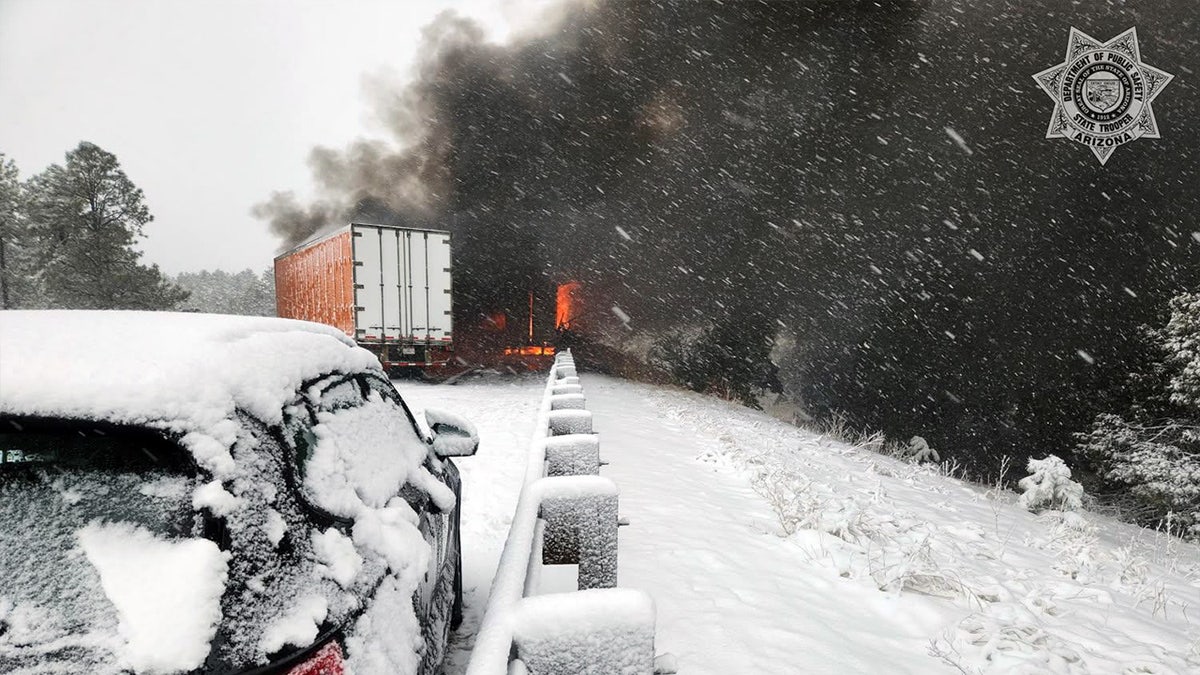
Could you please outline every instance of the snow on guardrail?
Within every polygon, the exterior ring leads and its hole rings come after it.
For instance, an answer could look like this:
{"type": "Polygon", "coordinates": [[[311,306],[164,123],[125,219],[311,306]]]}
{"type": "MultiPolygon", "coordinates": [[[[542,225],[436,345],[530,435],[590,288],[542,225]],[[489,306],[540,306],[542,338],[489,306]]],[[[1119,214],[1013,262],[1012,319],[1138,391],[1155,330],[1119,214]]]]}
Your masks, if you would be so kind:
{"type": "Polygon", "coordinates": [[[654,634],[655,613],[652,599],[642,591],[617,588],[618,486],[600,474],[599,443],[570,351],[558,354],[549,374],[531,444],[526,475],[467,670],[467,675],[557,674],[591,672],[615,672],[650,675],[655,672],[654,634]],[[578,564],[578,592],[539,594],[540,571],[543,564],[578,564]]]}

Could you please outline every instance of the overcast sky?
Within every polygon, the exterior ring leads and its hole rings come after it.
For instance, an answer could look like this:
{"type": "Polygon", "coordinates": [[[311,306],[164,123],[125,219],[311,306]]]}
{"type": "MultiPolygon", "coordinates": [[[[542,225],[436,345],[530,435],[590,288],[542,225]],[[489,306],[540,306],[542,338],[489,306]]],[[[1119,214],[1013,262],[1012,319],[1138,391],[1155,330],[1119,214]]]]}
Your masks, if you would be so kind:
{"type": "Polygon", "coordinates": [[[351,2],[278,0],[184,2],[171,0],[0,0],[0,151],[14,159],[24,178],[63,158],[64,153],[86,139],[115,154],[132,180],[143,189],[155,218],[142,245],[148,259],[170,273],[208,269],[266,269],[279,246],[264,224],[248,215],[250,207],[278,189],[308,194],[310,183],[305,157],[315,144],[339,147],[356,137],[378,135],[363,93],[363,78],[391,72],[406,78],[415,55],[421,28],[447,8],[479,18],[494,40],[502,41],[531,24],[549,0],[404,0],[351,2]]]}

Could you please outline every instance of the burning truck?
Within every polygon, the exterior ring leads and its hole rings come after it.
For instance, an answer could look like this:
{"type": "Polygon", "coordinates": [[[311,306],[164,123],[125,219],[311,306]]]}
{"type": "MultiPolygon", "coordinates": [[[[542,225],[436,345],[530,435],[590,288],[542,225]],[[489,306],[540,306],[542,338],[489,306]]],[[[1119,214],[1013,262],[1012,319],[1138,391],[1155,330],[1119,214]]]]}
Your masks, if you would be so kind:
{"type": "Polygon", "coordinates": [[[483,312],[475,324],[466,326],[466,333],[470,335],[471,346],[464,346],[463,356],[482,363],[538,369],[546,365],[557,350],[571,346],[577,332],[580,286],[578,282],[553,283],[538,280],[533,289],[526,292],[524,301],[515,299],[508,307],[483,312]]]}
{"type": "Polygon", "coordinates": [[[579,327],[581,286],[578,282],[552,283],[544,279],[531,282],[526,297],[512,297],[499,309],[471,311],[465,307],[458,345],[453,341],[451,237],[448,231],[362,223],[353,223],[323,232],[274,258],[277,316],[323,323],[336,327],[377,356],[384,367],[391,371],[447,372],[473,364],[539,369],[558,349],[569,346],[579,327]]]}
{"type": "Polygon", "coordinates": [[[323,323],[337,328],[376,355],[387,370],[445,367],[453,353],[450,232],[361,223],[351,223],[311,239],[274,258],[277,316],[323,323]]]}

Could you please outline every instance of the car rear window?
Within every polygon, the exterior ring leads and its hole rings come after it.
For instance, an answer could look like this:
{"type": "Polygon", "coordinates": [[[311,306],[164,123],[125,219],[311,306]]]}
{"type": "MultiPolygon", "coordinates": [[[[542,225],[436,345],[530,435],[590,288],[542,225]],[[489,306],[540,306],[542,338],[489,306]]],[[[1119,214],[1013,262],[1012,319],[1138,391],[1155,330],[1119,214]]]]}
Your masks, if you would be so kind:
{"type": "Polygon", "coordinates": [[[162,471],[180,474],[191,473],[188,457],[184,450],[153,431],[83,423],[7,419],[0,422],[0,471],[11,472],[26,469],[51,469],[140,473],[162,471]]]}
{"type": "Polygon", "coordinates": [[[0,418],[0,560],[5,561],[0,576],[0,672],[16,671],[26,667],[70,664],[70,672],[119,672],[111,647],[118,632],[116,611],[103,593],[98,573],[81,550],[78,533],[90,524],[129,523],[162,538],[194,537],[201,526],[190,502],[197,478],[187,452],[154,431],[66,421],[0,418]]]}

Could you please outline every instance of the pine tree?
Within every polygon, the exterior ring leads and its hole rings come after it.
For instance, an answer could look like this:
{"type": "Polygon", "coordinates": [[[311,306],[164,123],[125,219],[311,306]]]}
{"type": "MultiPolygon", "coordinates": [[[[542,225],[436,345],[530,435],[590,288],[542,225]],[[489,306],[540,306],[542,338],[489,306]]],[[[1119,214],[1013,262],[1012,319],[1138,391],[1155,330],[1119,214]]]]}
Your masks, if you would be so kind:
{"type": "Polygon", "coordinates": [[[1095,463],[1109,487],[1120,486],[1121,490],[1108,496],[1107,501],[1120,505],[1130,518],[1142,524],[1153,525],[1169,522],[1180,525],[1184,534],[1200,537],[1200,294],[1182,294],[1171,301],[1171,318],[1164,328],[1144,331],[1152,357],[1150,364],[1131,375],[1129,387],[1139,396],[1130,409],[1121,414],[1102,414],[1097,417],[1090,432],[1080,435],[1080,454],[1095,463]]]}
{"type": "Polygon", "coordinates": [[[144,266],[133,244],[145,235],[144,227],[153,220],[142,192],[124,173],[114,155],[90,143],[84,142],[67,154],[65,165],[53,165],[29,181],[27,186],[29,225],[37,243],[39,263],[47,304],[56,307],[88,309],[172,309],[187,297],[187,293],[167,280],[156,265],[144,266]]]}
{"type": "Polygon", "coordinates": [[[1171,319],[1159,336],[1171,376],[1169,384],[1170,401],[1189,410],[1200,418],[1200,294],[1189,293],[1175,297],[1171,303],[1171,319]]]}
{"type": "Polygon", "coordinates": [[[38,306],[37,277],[35,273],[34,256],[23,206],[24,202],[24,188],[19,179],[19,173],[15,164],[0,152],[0,309],[38,306]]]}

